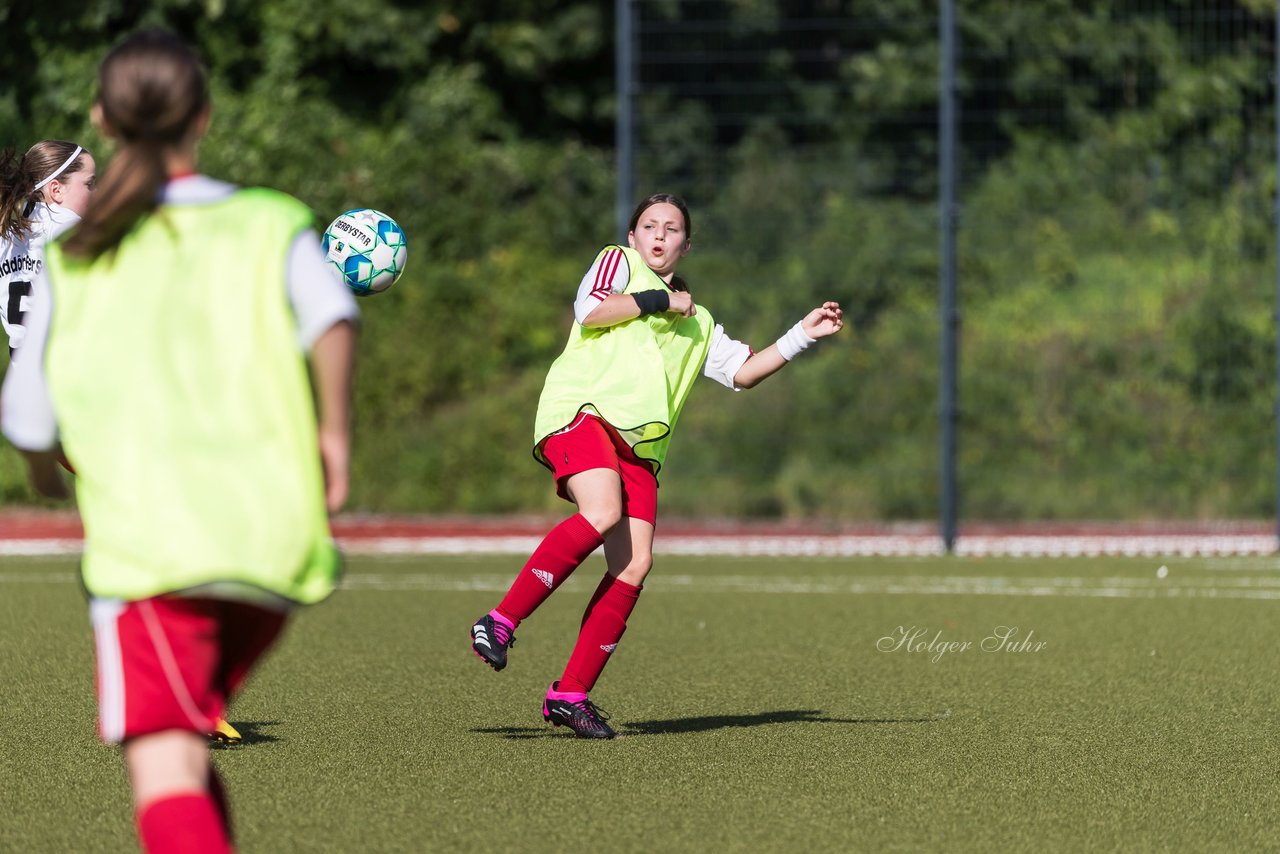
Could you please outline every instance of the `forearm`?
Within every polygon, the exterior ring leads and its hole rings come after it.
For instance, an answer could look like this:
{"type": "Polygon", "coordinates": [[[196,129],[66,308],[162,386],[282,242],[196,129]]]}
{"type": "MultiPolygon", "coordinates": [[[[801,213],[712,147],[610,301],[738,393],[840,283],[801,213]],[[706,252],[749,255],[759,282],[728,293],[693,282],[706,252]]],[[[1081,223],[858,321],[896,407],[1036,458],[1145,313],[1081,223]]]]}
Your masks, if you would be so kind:
{"type": "Polygon", "coordinates": [[[804,331],[803,322],[795,325],[774,343],[764,350],[750,356],[734,376],[734,381],[737,386],[745,389],[753,387],[785,366],[790,360],[813,344],[814,340],[804,331]]]}
{"type": "Polygon", "coordinates": [[[350,427],[352,382],[356,333],[354,325],[348,321],[342,321],[333,325],[316,339],[311,351],[311,361],[317,400],[318,421],[319,431],[333,435],[347,436],[350,427]]]}
{"type": "Polygon", "coordinates": [[[640,316],[641,312],[638,304],[633,296],[620,293],[615,293],[608,296],[597,305],[587,316],[581,324],[587,328],[596,328],[612,326],[640,316]]]}
{"type": "Polygon", "coordinates": [[[736,373],[733,380],[737,386],[745,389],[753,387],[785,366],[788,362],[782,356],[776,344],[772,344],[766,349],[751,355],[736,373]]]}

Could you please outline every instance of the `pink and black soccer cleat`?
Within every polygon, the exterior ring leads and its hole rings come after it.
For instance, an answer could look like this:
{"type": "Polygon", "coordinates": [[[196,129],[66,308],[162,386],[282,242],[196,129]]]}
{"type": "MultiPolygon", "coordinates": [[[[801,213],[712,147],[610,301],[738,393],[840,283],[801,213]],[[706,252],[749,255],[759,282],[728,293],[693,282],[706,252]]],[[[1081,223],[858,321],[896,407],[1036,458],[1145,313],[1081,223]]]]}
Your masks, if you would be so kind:
{"type": "Polygon", "coordinates": [[[471,629],[472,650],[496,671],[504,669],[507,663],[507,649],[515,644],[515,637],[511,626],[490,612],[478,620],[471,629]]]}
{"type": "Polygon", "coordinates": [[[615,737],[616,733],[606,722],[609,718],[608,714],[589,700],[586,694],[557,692],[559,682],[554,682],[550,687],[545,698],[542,713],[545,720],[557,726],[569,726],[578,738],[610,739],[615,737]]]}

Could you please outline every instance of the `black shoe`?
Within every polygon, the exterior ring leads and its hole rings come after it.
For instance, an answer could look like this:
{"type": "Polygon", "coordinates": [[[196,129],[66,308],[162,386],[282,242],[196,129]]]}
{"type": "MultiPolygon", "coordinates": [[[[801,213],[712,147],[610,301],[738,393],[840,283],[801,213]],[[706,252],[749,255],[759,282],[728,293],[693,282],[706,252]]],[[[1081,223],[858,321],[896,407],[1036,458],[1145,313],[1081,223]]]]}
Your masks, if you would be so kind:
{"type": "Polygon", "coordinates": [[[475,623],[471,630],[472,650],[496,671],[500,671],[507,665],[507,649],[515,644],[515,636],[505,623],[493,618],[490,614],[486,614],[475,623]]]}
{"type": "Polygon", "coordinates": [[[579,700],[571,700],[554,698],[550,695],[557,693],[558,682],[552,684],[544,701],[542,713],[545,720],[557,726],[569,726],[579,738],[611,739],[617,734],[606,722],[610,716],[584,696],[579,700]]]}

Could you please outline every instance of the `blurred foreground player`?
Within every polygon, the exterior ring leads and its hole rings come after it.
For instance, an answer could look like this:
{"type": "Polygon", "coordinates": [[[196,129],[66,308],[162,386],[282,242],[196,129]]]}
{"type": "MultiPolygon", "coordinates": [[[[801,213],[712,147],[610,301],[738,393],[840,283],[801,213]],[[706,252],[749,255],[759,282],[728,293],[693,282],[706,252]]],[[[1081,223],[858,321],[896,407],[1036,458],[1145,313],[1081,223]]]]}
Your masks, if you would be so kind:
{"type": "Polygon", "coordinates": [[[28,316],[28,337],[4,384],[0,422],[7,437],[26,455],[33,484],[47,496],[67,494],[55,460],[60,442],[77,471],[76,493],[85,528],[84,576],[96,641],[100,733],[105,741],[123,744],[141,843],[148,852],[231,851],[229,808],[209,759],[207,737],[253,665],[276,639],[292,606],[321,601],[333,591],[340,566],[326,516],[342,504],[347,494],[349,399],[357,311],[351,294],[328,270],[307,208],[289,196],[265,189],[240,189],[196,174],[196,147],[211,118],[205,72],[193,50],[169,33],[152,29],[129,36],[110,52],[100,67],[94,122],[120,145],[79,225],[47,248],[42,282],[28,316]]]}

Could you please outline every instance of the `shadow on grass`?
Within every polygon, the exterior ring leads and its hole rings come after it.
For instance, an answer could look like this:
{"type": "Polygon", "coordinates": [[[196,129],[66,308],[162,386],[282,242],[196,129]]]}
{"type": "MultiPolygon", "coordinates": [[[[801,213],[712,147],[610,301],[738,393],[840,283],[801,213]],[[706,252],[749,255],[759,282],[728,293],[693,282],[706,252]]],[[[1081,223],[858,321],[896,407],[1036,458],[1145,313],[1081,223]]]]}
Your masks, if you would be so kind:
{"type": "Polygon", "coordinates": [[[246,722],[230,721],[231,725],[241,734],[241,741],[237,743],[224,743],[211,740],[209,745],[211,749],[220,750],[232,750],[251,745],[277,742],[280,738],[264,730],[280,725],[280,721],[252,721],[246,722]]]}
{"type": "Polygon", "coordinates": [[[573,733],[569,731],[562,732],[556,729],[552,729],[549,723],[546,729],[527,727],[509,727],[475,728],[470,731],[475,733],[500,735],[508,739],[517,740],[522,740],[565,737],[573,737],[573,733]]]}
{"type": "MultiPolygon", "coordinates": [[[[794,723],[841,724],[918,724],[939,722],[949,717],[949,711],[934,715],[910,717],[840,718],[827,717],[821,710],[779,710],[752,714],[707,716],[631,722],[617,726],[619,736],[645,736],[703,732],[720,729],[794,723]]],[[[473,728],[475,733],[500,735],[510,739],[530,739],[572,736],[572,732],[528,727],[473,728]]]]}
{"type": "Polygon", "coordinates": [[[629,735],[654,735],[699,732],[728,728],[794,723],[848,724],[913,724],[934,722],[943,719],[939,716],[900,718],[829,718],[820,710],[780,710],[753,714],[708,716],[632,722],[622,726],[619,732],[629,735]]]}

